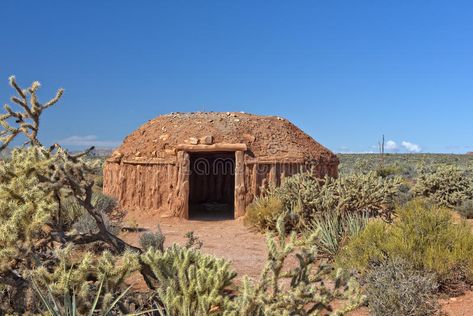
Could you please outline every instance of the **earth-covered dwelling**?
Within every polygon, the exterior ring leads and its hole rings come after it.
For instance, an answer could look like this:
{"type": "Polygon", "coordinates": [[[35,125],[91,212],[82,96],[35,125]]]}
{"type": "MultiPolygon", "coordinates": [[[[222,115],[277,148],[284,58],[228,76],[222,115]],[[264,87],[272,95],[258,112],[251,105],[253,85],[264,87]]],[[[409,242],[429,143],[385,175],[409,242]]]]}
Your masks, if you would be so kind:
{"type": "Polygon", "coordinates": [[[339,161],[336,155],[324,147],[287,120],[281,117],[263,116],[241,113],[197,112],[199,113],[173,113],[157,117],[143,125],[126,138],[123,143],[104,164],[104,192],[116,198],[121,206],[127,210],[142,211],[153,211],[162,216],[176,216],[186,218],[200,216],[206,212],[222,212],[233,218],[243,216],[246,208],[264,189],[271,185],[277,186],[287,177],[299,172],[311,171],[317,177],[331,176],[337,178],[339,161]]]}

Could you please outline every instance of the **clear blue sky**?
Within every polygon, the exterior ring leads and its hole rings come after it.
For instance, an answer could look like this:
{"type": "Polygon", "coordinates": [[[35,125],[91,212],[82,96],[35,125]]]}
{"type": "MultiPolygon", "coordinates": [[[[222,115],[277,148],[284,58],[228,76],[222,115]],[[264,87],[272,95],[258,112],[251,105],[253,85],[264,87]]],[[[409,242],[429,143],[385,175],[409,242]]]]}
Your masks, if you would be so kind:
{"type": "Polygon", "coordinates": [[[61,103],[45,115],[41,137],[45,144],[61,140],[69,146],[95,143],[100,146],[114,145],[143,123],[163,113],[179,111],[243,111],[252,113],[284,116],[335,152],[351,151],[355,152],[372,151],[381,135],[385,134],[392,150],[434,152],[465,152],[473,149],[473,1],[150,1],[17,1],[1,0],[0,5],[0,102],[6,102],[12,92],[8,86],[8,76],[14,74],[24,86],[37,79],[43,84],[41,96],[51,96],[59,86],[67,90],[61,103]]]}

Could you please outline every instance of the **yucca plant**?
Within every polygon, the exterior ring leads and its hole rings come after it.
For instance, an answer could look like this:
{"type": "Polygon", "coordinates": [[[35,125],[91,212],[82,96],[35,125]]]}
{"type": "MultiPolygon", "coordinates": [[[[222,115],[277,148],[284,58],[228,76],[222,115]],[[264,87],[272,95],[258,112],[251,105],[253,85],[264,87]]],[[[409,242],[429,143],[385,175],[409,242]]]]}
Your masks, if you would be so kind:
{"type": "MultiPolygon", "coordinates": [[[[34,281],[32,283],[35,291],[38,295],[44,307],[49,314],[53,316],[71,316],[80,315],[74,291],[68,291],[65,293],[62,301],[56,298],[48,285],[47,288],[47,292],[43,293],[39,288],[38,284],[34,281]]],[[[124,291],[110,303],[99,307],[99,303],[100,299],[105,300],[102,296],[102,290],[104,282],[103,278],[100,283],[95,297],[91,307],[87,314],[91,316],[94,315],[111,315],[119,300],[123,298],[130,289],[132,287],[129,287],[124,291]]]]}
{"type": "Polygon", "coordinates": [[[338,214],[335,212],[329,212],[329,213],[317,216],[310,223],[307,230],[303,234],[305,237],[310,236],[316,233],[316,241],[318,248],[320,254],[327,257],[331,257],[335,256],[343,245],[348,240],[362,231],[366,225],[369,217],[366,213],[356,214],[338,214]]]}

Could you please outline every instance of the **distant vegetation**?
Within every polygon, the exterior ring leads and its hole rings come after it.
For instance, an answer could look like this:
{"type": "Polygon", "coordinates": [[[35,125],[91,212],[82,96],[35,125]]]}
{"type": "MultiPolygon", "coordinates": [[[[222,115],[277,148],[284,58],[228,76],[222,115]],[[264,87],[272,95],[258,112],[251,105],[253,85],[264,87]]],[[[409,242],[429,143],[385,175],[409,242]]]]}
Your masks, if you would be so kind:
{"type": "Polygon", "coordinates": [[[467,170],[473,168],[473,155],[447,154],[386,154],[383,156],[379,154],[339,154],[340,164],[339,169],[340,175],[345,175],[353,173],[366,173],[372,171],[376,171],[380,176],[399,175],[411,179],[416,178],[418,167],[423,166],[431,168],[441,165],[454,165],[462,170],[467,170]]]}

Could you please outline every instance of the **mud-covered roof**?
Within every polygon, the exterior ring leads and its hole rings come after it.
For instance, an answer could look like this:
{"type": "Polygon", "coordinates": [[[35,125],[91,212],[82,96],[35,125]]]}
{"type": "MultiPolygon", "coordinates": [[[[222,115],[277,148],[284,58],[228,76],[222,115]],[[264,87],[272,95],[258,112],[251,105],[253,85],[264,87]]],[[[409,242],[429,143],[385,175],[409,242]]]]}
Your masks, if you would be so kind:
{"type": "Polygon", "coordinates": [[[175,156],[177,146],[182,144],[195,145],[206,145],[223,143],[228,144],[247,144],[247,154],[256,158],[295,158],[307,160],[324,160],[332,161],[337,158],[334,154],[286,119],[274,116],[261,116],[236,112],[197,112],[195,113],[172,113],[160,116],[144,124],[126,138],[121,146],[117,149],[112,157],[120,157],[120,160],[137,161],[151,159],[169,158],[175,156]]]}

